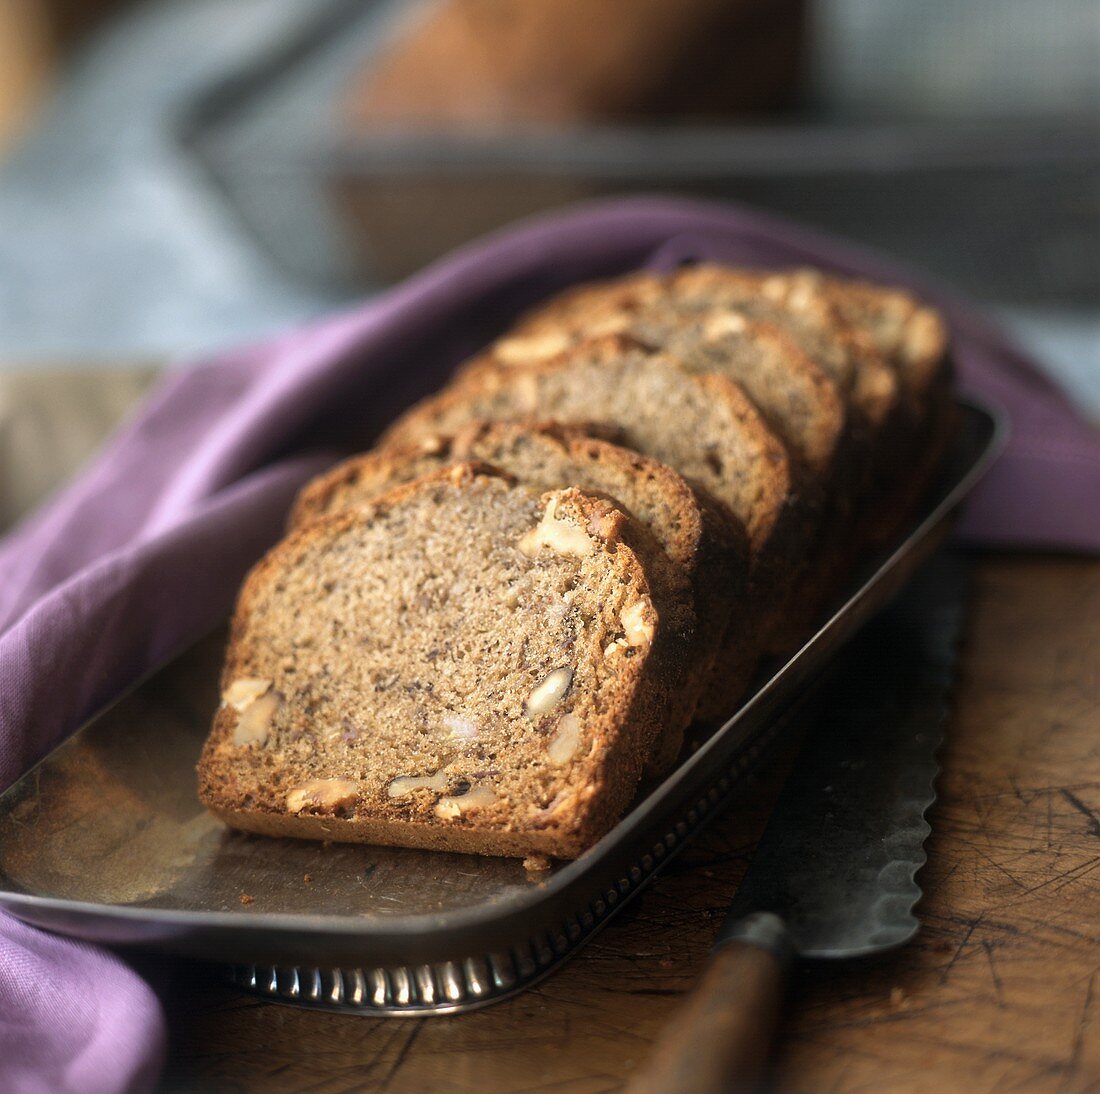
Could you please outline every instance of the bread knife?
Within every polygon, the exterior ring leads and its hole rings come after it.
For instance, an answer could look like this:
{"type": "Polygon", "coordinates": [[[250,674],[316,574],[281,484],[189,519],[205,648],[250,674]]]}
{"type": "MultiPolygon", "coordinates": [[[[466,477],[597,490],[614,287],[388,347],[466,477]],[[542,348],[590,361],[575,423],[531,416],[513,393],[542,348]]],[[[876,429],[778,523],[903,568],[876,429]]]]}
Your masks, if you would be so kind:
{"type": "Polygon", "coordinates": [[[931,829],[924,816],[935,797],[936,759],[952,681],[967,585],[966,563],[958,555],[940,554],[914,580],[901,599],[858,637],[844,656],[833,686],[823,693],[821,718],[809,733],[721,929],[700,982],[659,1037],[652,1054],[628,1087],[632,1094],[706,1094],[759,1088],[785,998],[785,984],[795,960],[829,961],[875,954],[907,943],[920,927],[913,910],[921,894],[914,877],[925,861],[924,842],[931,829]]]}

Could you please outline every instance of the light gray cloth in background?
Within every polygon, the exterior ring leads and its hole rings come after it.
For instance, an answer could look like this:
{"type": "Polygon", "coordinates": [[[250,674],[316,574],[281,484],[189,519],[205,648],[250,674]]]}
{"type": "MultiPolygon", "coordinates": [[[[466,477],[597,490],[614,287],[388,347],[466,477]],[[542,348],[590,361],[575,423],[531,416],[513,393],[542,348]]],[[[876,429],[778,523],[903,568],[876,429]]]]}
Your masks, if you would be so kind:
{"type": "Polygon", "coordinates": [[[25,361],[35,357],[148,358],[199,353],[301,321],[333,304],[332,298],[284,278],[257,249],[172,138],[175,112],[199,90],[224,76],[316,11],[322,0],[307,4],[292,0],[157,0],[131,9],[96,38],[77,61],[33,137],[0,169],[0,359],[25,361]]]}

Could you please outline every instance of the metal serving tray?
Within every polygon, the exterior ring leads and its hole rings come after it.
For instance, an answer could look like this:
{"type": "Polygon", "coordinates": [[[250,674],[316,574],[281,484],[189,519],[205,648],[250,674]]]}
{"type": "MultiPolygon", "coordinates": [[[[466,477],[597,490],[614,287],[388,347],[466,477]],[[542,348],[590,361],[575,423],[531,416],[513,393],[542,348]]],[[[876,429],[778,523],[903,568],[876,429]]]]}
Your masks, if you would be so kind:
{"type": "Polygon", "coordinates": [[[234,833],[205,813],[196,798],[194,767],[214,707],[224,634],[211,635],[141,684],[49,755],[0,798],[0,906],[29,923],[72,936],[104,943],[166,950],[230,963],[239,986],[280,1000],[375,1014],[440,1014],[487,1004],[524,988],[572,955],[727,803],[781,735],[786,716],[854,631],[888,602],[946,535],[953,512],[999,451],[1005,429],[995,413],[964,403],[961,428],[941,476],[908,533],[891,549],[868,561],[844,598],[797,654],[767,672],[749,700],[659,784],[643,792],[627,816],[588,853],[543,875],[528,875],[519,861],[435,852],[274,839],[234,833]]]}

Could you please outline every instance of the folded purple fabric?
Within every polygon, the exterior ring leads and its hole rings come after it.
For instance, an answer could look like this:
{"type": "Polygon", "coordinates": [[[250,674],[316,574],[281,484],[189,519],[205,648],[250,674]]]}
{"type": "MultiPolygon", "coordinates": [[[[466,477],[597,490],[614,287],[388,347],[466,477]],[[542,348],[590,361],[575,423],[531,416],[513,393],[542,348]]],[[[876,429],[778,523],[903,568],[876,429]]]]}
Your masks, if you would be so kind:
{"type": "MultiPolygon", "coordinates": [[[[296,487],[343,451],[363,448],[400,407],[436,386],[450,368],[503,328],[520,309],[575,281],[688,259],[708,259],[769,266],[805,263],[913,287],[949,315],[963,387],[1007,407],[1015,428],[1008,449],[969,508],[961,533],[972,544],[1100,550],[1100,439],[1032,363],[974,312],[936,288],[846,245],[742,209],[659,199],[636,199],[588,206],[532,221],[456,253],[359,310],[172,375],[80,478],[0,544],[0,785],[5,785],[121,689],[223,618],[245,570],[277,536],[296,487]]],[[[11,1090],[136,1090],[152,1082],[163,1045],[162,1019],[153,993],[120,962],[100,951],[42,934],[4,917],[0,932],[0,1089],[11,1090]]]]}

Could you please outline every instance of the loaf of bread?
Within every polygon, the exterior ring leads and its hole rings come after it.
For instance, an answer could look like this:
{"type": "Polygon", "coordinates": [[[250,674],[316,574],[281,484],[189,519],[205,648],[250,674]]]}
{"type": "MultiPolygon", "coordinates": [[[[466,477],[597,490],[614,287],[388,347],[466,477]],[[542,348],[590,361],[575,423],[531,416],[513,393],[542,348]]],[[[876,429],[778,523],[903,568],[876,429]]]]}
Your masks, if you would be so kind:
{"type": "Polygon", "coordinates": [[[804,640],[862,552],[907,519],[942,456],[954,423],[947,330],[939,314],[903,291],[806,270],[762,271],[704,265],[577,287],[539,306],[459,370],[450,385],[403,414],[370,452],[353,457],[305,487],[293,510],[287,536],[253,571],[241,592],[227,653],[222,698],[200,765],[200,796],[229,825],[261,833],[501,854],[575,856],[601,836],[625,810],[643,777],[659,775],[677,760],[690,721],[719,722],[734,712],[762,655],[784,654],[804,640]]]}
{"type": "Polygon", "coordinates": [[[207,806],[235,827],[261,833],[500,854],[574,856],[609,829],[630,800],[668,713],[645,684],[664,674],[655,640],[660,624],[643,566],[622,539],[628,518],[608,503],[571,489],[542,494],[484,467],[462,464],[396,489],[368,505],[308,523],[275,548],[250,574],[240,596],[223,677],[223,702],[200,762],[200,794],[207,806]]]}
{"type": "Polygon", "coordinates": [[[789,105],[798,83],[804,0],[545,0],[434,0],[423,2],[359,70],[346,97],[345,115],[358,132],[384,128],[485,131],[616,123],[674,117],[723,118],[789,105]]]}

